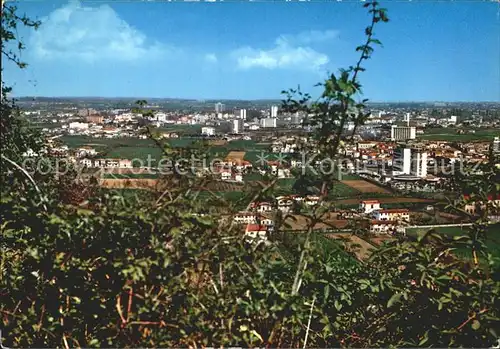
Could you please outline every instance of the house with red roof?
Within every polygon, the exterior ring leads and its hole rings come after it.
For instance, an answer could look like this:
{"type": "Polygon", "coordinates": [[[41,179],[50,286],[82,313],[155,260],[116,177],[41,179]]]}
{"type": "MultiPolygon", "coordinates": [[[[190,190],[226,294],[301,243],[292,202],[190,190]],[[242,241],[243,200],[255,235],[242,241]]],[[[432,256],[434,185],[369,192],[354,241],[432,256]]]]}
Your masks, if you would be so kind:
{"type": "MultiPolygon", "coordinates": [[[[485,208],[486,204],[481,198],[475,198],[468,195],[462,195],[465,202],[464,211],[472,215],[476,214],[478,208],[485,208]]],[[[500,194],[497,194],[496,197],[493,195],[488,195],[487,200],[487,204],[494,210],[493,215],[500,215],[500,194]]]]}
{"type": "Polygon", "coordinates": [[[379,200],[364,200],[360,202],[359,209],[361,211],[364,213],[370,213],[375,210],[379,210],[381,209],[379,200]]]}
{"type": "Polygon", "coordinates": [[[258,240],[262,241],[266,241],[267,239],[268,228],[264,225],[258,224],[248,224],[245,230],[245,237],[250,238],[248,239],[254,241],[258,240]]]}

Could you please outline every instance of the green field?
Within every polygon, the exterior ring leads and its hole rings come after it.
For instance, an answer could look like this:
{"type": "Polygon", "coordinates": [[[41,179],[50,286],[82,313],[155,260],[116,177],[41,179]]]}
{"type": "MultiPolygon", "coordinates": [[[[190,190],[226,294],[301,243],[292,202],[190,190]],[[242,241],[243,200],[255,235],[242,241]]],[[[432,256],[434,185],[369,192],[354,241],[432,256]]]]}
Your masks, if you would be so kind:
{"type": "Polygon", "coordinates": [[[293,187],[297,179],[293,178],[286,178],[284,179],[278,179],[276,185],[276,189],[275,191],[276,195],[289,195],[294,194],[294,192],[293,187]]]}
{"type": "Polygon", "coordinates": [[[170,146],[175,147],[189,147],[198,139],[194,138],[182,137],[180,138],[174,138],[166,140],[166,141],[170,146]]]}
{"type": "Polygon", "coordinates": [[[337,174],[337,177],[335,177],[341,180],[364,180],[363,178],[356,174],[352,174],[348,173],[350,174],[341,174],[339,178],[337,174]]]}
{"type": "MultiPolygon", "coordinates": [[[[434,128],[432,129],[425,129],[423,135],[419,135],[416,137],[420,139],[431,140],[454,141],[460,141],[464,142],[471,141],[491,141],[495,137],[500,136],[500,129],[476,129],[474,134],[457,134],[457,128],[434,128]]],[[[467,128],[466,131],[470,131],[467,128]]]]}
{"type": "Polygon", "coordinates": [[[351,197],[356,196],[360,194],[360,192],[354,188],[337,181],[335,181],[330,189],[329,193],[328,193],[330,198],[351,197]]]}
{"type": "Polygon", "coordinates": [[[264,181],[265,179],[265,177],[259,173],[257,172],[252,172],[250,173],[245,175],[243,179],[244,179],[245,182],[254,181],[264,181]]]}
{"type": "MultiPolygon", "coordinates": [[[[486,231],[486,240],[485,242],[489,253],[493,256],[496,267],[500,267],[500,224],[489,225],[486,231]]],[[[453,236],[466,235],[470,228],[468,227],[440,227],[434,229],[439,233],[445,234],[449,236],[453,236]]],[[[467,259],[472,259],[472,252],[466,248],[454,251],[456,255],[467,259]]],[[[417,236],[424,233],[430,229],[414,228],[411,229],[407,229],[407,234],[410,236],[417,236]]]]}
{"type": "MultiPolygon", "coordinates": [[[[76,148],[84,146],[89,146],[93,147],[98,151],[103,153],[99,154],[101,158],[117,158],[133,160],[134,159],[140,159],[147,162],[148,155],[157,162],[162,158],[163,152],[161,148],[153,141],[149,139],[127,138],[95,138],[84,136],[64,136],[59,139],[71,148],[76,148]]],[[[226,146],[214,146],[209,148],[201,148],[207,151],[207,157],[209,161],[215,158],[224,159],[228,151],[226,146]]],[[[191,146],[196,140],[195,138],[180,138],[176,139],[170,139],[165,141],[175,148],[182,148],[191,146]]],[[[156,165],[153,161],[152,166],[156,165]]]]}
{"type": "Polygon", "coordinates": [[[63,125],[57,122],[56,123],[48,122],[31,122],[30,124],[29,122],[29,127],[36,129],[42,129],[44,128],[51,129],[59,128],[63,125]]]}
{"type": "Polygon", "coordinates": [[[155,131],[166,132],[175,132],[181,134],[199,134],[201,131],[202,125],[177,124],[174,124],[166,126],[160,128],[156,128],[155,131]]]}
{"type": "Polygon", "coordinates": [[[71,148],[77,148],[82,146],[105,147],[120,147],[118,146],[134,147],[155,146],[155,144],[152,140],[148,139],[143,139],[127,137],[117,138],[97,138],[85,136],[63,136],[57,139],[71,148]]]}
{"type": "Polygon", "coordinates": [[[163,154],[162,150],[157,147],[141,147],[143,146],[133,147],[126,146],[124,147],[120,147],[112,148],[108,151],[104,151],[99,157],[104,158],[115,158],[132,160],[137,159],[137,162],[141,161],[143,166],[148,166],[148,157],[152,158],[151,159],[150,167],[156,167],[163,154]]]}
{"type": "Polygon", "coordinates": [[[146,173],[138,174],[125,174],[115,173],[117,174],[111,173],[108,173],[104,174],[103,178],[108,179],[155,179],[159,178],[159,174],[150,174],[146,173]]]}
{"type": "Polygon", "coordinates": [[[265,150],[252,150],[250,151],[246,151],[244,158],[244,160],[250,161],[254,166],[261,166],[265,163],[262,162],[271,161],[277,161],[281,158],[279,153],[272,153],[265,150]]]}
{"type": "Polygon", "coordinates": [[[108,193],[110,195],[122,196],[125,200],[132,200],[136,199],[136,198],[141,200],[148,201],[153,200],[155,197],[155,193],[151,192],[150,190],[144,189],[115,189],[103,188],[101,189],[104,193],[108,193]]]}
{"type": "MultiPolygon", "coordinates": [[[[204,201],[209,206],[220,206],[224,204],[224,199],[228,203],[237,203],[240,199],[244,198],[247,193],[240,191],[211,192],[205,191],[195,192],[192,195],[193,199],[196,195],[196,201],[204,201]],[[217,199],[221,198],[222,200],[217,199]]],[[[240,210],[247,206],[249,200],[242,200],[246,202],[240,202],[235,208],[240,210]]]]}
{"type": "MultiPolygon", "coordinates": [[[[78,148],[84,146],[90,146],[101,152],[105,152],[101,157],[131,159],[147,159],[150,154],[151,158],[157,160],[161,159],[162,151],[153,140],[126,137],[118,138],[96,138],[85,136],[65,136],[58,138],[62,143],[67,145],[71,148],[78,148]]],[[[199,150],[206,151],[208,161],[215,159],[223,160],[227,155],[229,151],[234,150],[246,151],[245,159],[256,164],[262,154],[266,159],[273,162],[279,154],[272,154],[267,152],[268,144],[259,144],[253,141],[242,140],[230,141],[225,145],[218,145],[205,147],[201,146],[199,150]]],[[[171,146],[175,148],[186,148],[194,145],[196,141],[202,141],[196,138],[183,137],[164,140],[171,146]]],[[[192,125],[183,125],[187,127],[192,125]]]]}
{"type": "MultiPolygon", "coordinates": [[[[315,233],[311,235],[311,243],[317,246],[316,253],[327,255],[335,255],[342,258],[346,264],[343,266],[358,264],[359,262],[352,256],[346,252],[340,241],[325,237],[323,233],[315,233]]],[[[304,245],[306,234],[294,232],[278,232],[274,238],[280,241],[280,250],[283,256],[291,260],[298,257],[297,256],[296,252],[299,247],[304,245]]]]}
{"type": "Polygon", "coordinates": [[[228,150],[243,151],[259,151],[264,150],[265,152],[269,148],[269,144],[260,144],[252,140],[236,140],[228,142],[227,146],[228,150]]]}

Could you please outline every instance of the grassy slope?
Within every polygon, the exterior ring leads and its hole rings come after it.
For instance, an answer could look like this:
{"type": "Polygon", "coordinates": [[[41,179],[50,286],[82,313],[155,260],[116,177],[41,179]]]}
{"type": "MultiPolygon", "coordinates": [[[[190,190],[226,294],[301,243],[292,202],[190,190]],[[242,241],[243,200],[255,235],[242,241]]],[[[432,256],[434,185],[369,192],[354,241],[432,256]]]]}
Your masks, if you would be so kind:
{"type": "Polygon", "coordinates": [[[457,129],[453,128],[435,128],[433,129],[425,129],[423,135],[417,135],[419,139],[431,140],[454,141],[461,141],[465,142],[470,141],[491,141],[495,137],[500,135],[500,129],[477,129],[474,134],[457,134],[457,129]]]}

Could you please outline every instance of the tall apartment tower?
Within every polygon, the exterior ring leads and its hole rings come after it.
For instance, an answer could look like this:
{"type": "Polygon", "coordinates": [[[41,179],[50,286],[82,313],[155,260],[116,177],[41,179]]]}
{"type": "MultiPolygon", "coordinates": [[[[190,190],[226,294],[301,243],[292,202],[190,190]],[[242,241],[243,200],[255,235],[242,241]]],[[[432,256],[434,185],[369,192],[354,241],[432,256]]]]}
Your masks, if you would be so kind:
{"type": "Polygon", "coordinates": [[[422,178],[427,177],[427,152],[418,150],[412,150],[411,163],[411,169],[410,174],[422,178]]]}
{"type": "Polygon", "coordinates": [[[393,169],[393,173],[396,175],[400,175],[404,174],[409,175],[411,171],[411,148],[399,147],[394,150],[393,155],[393,161],[392,165],[393,169]]]}
{"type": "Polygon", "coordinates": [[[495,137],[493,141],[492,148],[493,152],[497,153],[500,152],[500,137],[495,137]]]}
{"type": "Polygon", "coordinates": [[[295,114],[291,116],[291,124],[296,125],[300,125],[301,123],[301,119],[302,119],[300,114],[298,113],[300,112],[296,112],[295,114]]]}
{"type": "Polygon", "coordinates": [[[243,120],[246,120],[246,114],[247,110],[245,109],[240,109],[239,118],[243,120]]]}
{"type": "Polygon", "coordinates": [[[404,123],[405,121],[408,127],[410,126],[410,113],[406,113],[404,117],[404,123]]]}
{"type": "Polygon", "coordinates": [[[277,118],[278,114],[278,106],[273,105],[272,107],[271,105],[271,115],[270,113],[271,118],[277,118]]]}
{"type": "Polygon", "coordinates": [[[260,123],[261,127],[266,128],[276,128],[277,126],[276,118],[262,118],[264,119],[260,119],[260,123]]]}
{"type": "Polygon", "coordinates": [[[400,146],[394,150],[393,157],[393,175],[411,175],[423,178],[427,176],[427,164],[428,156],[427,152],[418,149],[414,149],[404,146],[400,146]]]}
{"type": "Polygon", "coordinates": [[[218,113],[223,113],[225,110],[225,106],[224,104],[219,102],[215,104],[215,112],[218,113]]]}
{"type": "Polygon", "coordinates": [[[403,141],[416,138],[416,128],[414,127],[404,126],[400,126],[392,125],[391,130],[391,140],[396,141],[403,141]]]}
{"type": "Polygon", "coordinates": [[[232,129],[232,133],[237,134],[241,133],[243,130],[243,120],[241,119],[235,119],[233,120],[232,121],[232,125],[231,123],[232,129]]]}

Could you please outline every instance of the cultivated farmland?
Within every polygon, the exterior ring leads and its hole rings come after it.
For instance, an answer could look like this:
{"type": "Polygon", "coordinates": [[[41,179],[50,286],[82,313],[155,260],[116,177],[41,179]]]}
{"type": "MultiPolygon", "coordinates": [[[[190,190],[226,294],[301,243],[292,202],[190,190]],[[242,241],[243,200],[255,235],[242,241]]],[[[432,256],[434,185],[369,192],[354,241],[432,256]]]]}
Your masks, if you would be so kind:
{"type": "Polygon", "coordinates": [[[245,155],[245,152],[243,151],[230,151],[228,155],[226,157],[226,161],[232,161],[237,163],[241,163],[244,159],[245,155]]]}
{"type": "Polygon", "coordinates": [[[364,180],[342,180],[341,183],[353,188],[362,193],[388,193],[390,192],[386,189],[369,182],[364,180]]]}

